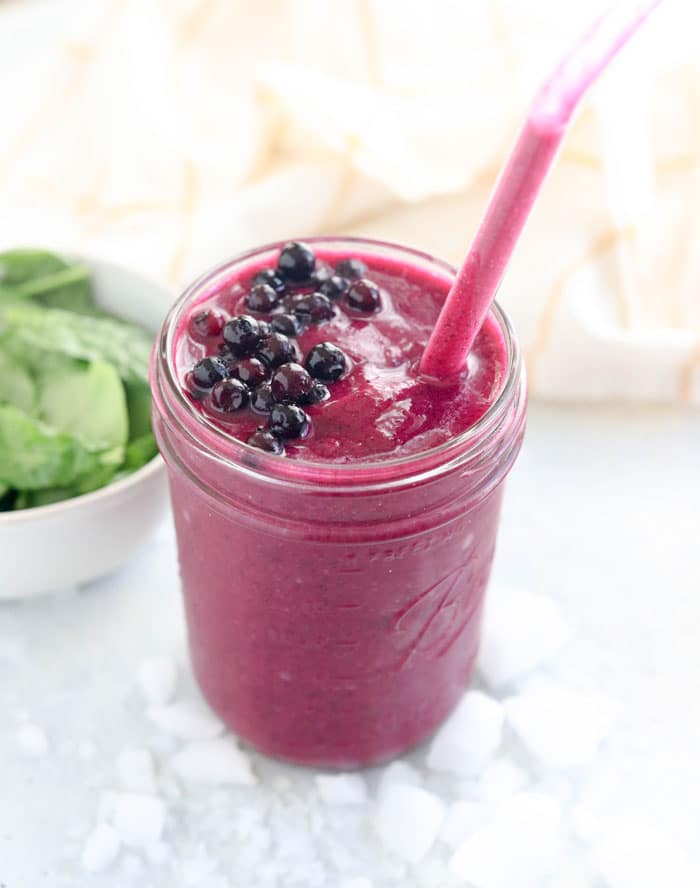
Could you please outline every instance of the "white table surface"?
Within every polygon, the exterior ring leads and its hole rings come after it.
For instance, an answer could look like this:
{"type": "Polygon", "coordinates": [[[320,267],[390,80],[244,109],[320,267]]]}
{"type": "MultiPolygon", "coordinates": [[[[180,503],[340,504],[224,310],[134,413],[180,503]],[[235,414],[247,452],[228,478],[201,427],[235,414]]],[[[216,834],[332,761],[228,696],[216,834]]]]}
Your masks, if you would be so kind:
{"type": "MultiPolygon", "coordinates": [[[[532,405],[526,445],[508,484],[494,579],[545,593],[557,601],[576,632],[573,640],[555,662],[557,676],[580,687],[605,691],[620,705],[616,727],[590,769],[570,784],[553,774],[534,773],[532,780],[564,799],[566,843],[571,857],[581,861],[577,885],[604,885],[587,863],[585,845],[572,825],[581,809],[593,817],[634,817],[661,830],[686,851],[700,875],[700,414],[670,408],[574,407],[532,405]]],[[[134,678],[140,661],[156,653],[171,654],[181,664],[186,694],[189,681],[172,532],[168,521],[139,557],[118,573],[82,591],[52,600],[0,605],[0,884],[5,888],[67,888],[71,886],[169,888],[188,885],[221,888],[260,884],[337,886],[343,883],[323,847],[333,817],[316,802],[310,772],[252,758],[261,782],[257,788],[201,789],[171,782],[166,792],[169,816],[160,856],[127,849],[104,873],[87,874],[79,863],[84,840],[96,822],[100,794],[115,787],[115,758],[126,745],[148,745],[162,770],[178,741],[158,732],[145,716],[134,678]],[[47,735],[49,754],[31,757],[17,742],[17,732],[28,719],[47,735]],[[264,797],[264,826],[247,839],[241,813],[254,819],[264,797]],[[245,874],[256,854],[269,866],[257,883],[245,874]],[[303,849],[292,850],[295,822],[303,849]],[[264,834],[267,850],[252,848],[264,834]],[[275,858],[282,876],[274,882],[275,858]],[[84,752],[94,742],[96,755],[84,752]]],[[[374,885],[453,885],[446,868],[447,852],[439,843],[417,869],[388,858],[365,823],[370,871],[349,873],[373,878],[374,885]]],[[[454,799],[450,781],[429,778],[430,789],[454,799]]],[[[424,749],[410,758],[422,767],[424,749]]]]}

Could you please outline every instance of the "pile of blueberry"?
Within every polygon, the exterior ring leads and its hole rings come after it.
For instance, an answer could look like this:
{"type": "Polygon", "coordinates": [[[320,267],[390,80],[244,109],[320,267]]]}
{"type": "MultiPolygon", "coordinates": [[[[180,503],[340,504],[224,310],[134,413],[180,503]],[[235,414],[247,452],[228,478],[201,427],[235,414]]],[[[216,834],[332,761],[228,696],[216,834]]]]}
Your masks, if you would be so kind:
{"type": "Polygon", "coordinates": [[[341,302],[353,312],[372,313],[382,308],[379,288],[364,277],[368,269],[361,260],[352,258],[339,261],[334,269],[318,262],[311,249],[303,243],[291,242],[281,249],[276,268],[261,269],[253,278],[244,302],[251,314],[240,314],[227,321],[217,312],[203,311],[190,319],[190,332],[197,340],[222,336],[218,356],[206,357],[195,364],[188,376],[189,393],[197,400],[206,400],[214,412],[229,414],[248,406],[254,413],[268,415],[268,427],[259,426],[246,443],[270,453],[284,454],[284,439],[303,437],[309,432],[310,421],[304,407],[322,402],[331,397],[327,386],[343,377],[348,369],[348,361],[342,350],[331,342],[322,342],[312,347],[303,359],[294,338],[309,326],[328,322],[335,314],[334,302],[341,302]],[[268,315],[268,320],[255,315],[268,315]]]}

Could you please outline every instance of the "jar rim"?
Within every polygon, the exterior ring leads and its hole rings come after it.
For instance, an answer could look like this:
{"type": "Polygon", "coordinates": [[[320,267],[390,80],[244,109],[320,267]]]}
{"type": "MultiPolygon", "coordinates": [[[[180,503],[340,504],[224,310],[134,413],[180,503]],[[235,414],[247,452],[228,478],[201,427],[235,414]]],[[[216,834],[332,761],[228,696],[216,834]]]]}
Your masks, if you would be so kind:
{"type": "MultiPolygon", "coordinates": [[[[340,463],[299,458],[285,460],[254,448],[225,431],[196,409],[178,383],[175,362],[175,338],[185,309],[210,295],[218,288],[211,286],[238,265],[263,254],[279,250],[289,239],[285,239],[246,250],[206,271],[187,286],[168,312],[155,345],[152,361],[152,386],[156,399],[166,404],[170,415],[181,426],[186,426],[192,442],[203,452],[231,468],[266,481],[296,486],[306,484],[339,490],[379,487],[385,489],[395,484],[417,483],[454,468],[456,464],[468,461],[497,434],[513,405],[524,400],[523,367],[519,345],[508,316],[498,303],[494,301],[491,311],[502,333],[507,352],[506,371],[498,394],[479,420],[457,435],[431,448],[408,455],[356,462],[340,463]],[[204,429],[212,446],[195,433],[204,429]],[[162,386],[164,381],[169,399],[162,386]]],[[[401,253],[438,268],[452,278],[458,273],[452,265],[424,251],[380,239],[345,236],[314,236],[304,238],[305,243],[341,247],[356,245],[401,253]]]]}

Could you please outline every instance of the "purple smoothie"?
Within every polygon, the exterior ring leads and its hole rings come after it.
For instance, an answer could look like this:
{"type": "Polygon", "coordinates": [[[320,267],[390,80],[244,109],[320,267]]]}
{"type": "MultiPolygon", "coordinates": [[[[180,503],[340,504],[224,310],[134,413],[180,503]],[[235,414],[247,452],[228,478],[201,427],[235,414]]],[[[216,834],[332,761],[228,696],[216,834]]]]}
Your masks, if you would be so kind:
{"type": "MultiPolygon", "coordinates": [[[[350,361],[349,373],[330,387],[332,398],[306,409],[312,424],[308,435],[286,442],[287,457],[340,464],[364,462],[419,453],[449,440],[479,421],[502,387],[507,358],[503,337],[495,318],[487,319],[469,356],[467,372],[441,386],[419,376],[418,363],[452,280],[440,269],[407,267],[403,258],[359,256],[367,266],[366,278],[380,288],[381,306],[374,312],[359,312],[351,309],[343,298],[333,302],[334,316],[326,323],[308,324],[294,339],[302,355],[307,355],[314,345],[329,340],[341,348],[350,361]]],[[[255,273],[265,267],[266,262],[253,262],[246,270],[209,297],[194,305],[182,320],[176,336],[175,359],[182,390],[188,392],[187,376],[194,364],[206,355],[218,355],[223,342],[220,330],[221,322],[244,313],[269,321],[287,312],[283,303],[270,312],[253,312],[245,303],[255,273]],[[193,321],[201,321],[205,312],[214,335],[193,328],[193,321]]],[[[209,421],[244,442],[261,424],[263,418],[250,409],[224,414],[211,406],[211,398],[193,402],[209,421]]],[[[344,259],[344,255],[317,248],[317,262],[333,266],[344,259]]],[[[293,290],[303,295],[314,288],[302,286],[293,290]]]]}
{"type": "MultiPolygon", "coordinates": [[[[329,385],[330,399],[304,407],[310,423],[307,434],[287,440],[285,456],[271,455],[243,444],[266,419],[248,407],[222,414],[209,395],[192,397],[192,366],[222,350],[221,323],[251,308],[245,302],[255,273],[274,264],[280,247],[265,248],[229,263],[194,284],[172,311],[153,365],[156,434],[169,468],[191,652],[196,676],[209,703],[241,737],[265,753],[301,763],[337,767],[358,766],[395,756],[430,734],[457,702],[469,679],[477,652],[483,599],[494,553],[503,480],[517,454],[523,432],[525,399],[520,359],[505,318],[496,309],[480,332],[463,374],[444,386],[420,377],[416,367],[454,276],[452,269],[424,255],[382,243],[320,240],[311,243],[319,266],[359,257],[367,267],[364,277],[379,287],[380,309],[359,313],[342,299],[333,302],[333,316],[325,322],[307,325],[294,339],[301,359],[319,342],[333,342],[348,358],[345,376],[329,385]]],[[[269,322],[283,307],[256,316],[269,322]]]]}

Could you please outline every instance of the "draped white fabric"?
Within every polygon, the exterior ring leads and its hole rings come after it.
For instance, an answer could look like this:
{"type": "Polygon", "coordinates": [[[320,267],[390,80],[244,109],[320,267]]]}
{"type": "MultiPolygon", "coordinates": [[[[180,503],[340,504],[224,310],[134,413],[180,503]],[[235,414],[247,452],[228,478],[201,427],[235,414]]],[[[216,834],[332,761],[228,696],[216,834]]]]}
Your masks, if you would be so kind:
{"type": "MultiPolygon", "coordinates": [[[[456,263],[464,254],[494,180],[538,82],[602,3],[563,3],[558,0],[254,0],[6,0],[0,4],[0,79],[4,104],[0,132],[0,245],[49,245],[100,255],[148,272],[176,288],[208,264],[262,241],[319,233],[363,234],[419,246],[456,263]]],[[[700,403],[700,63],[697,51],[699,15],[694,0],[668,0],[585,101],[500,290],[525,346],[533,394],[559,398],[628,398],[700,403]]]]}

